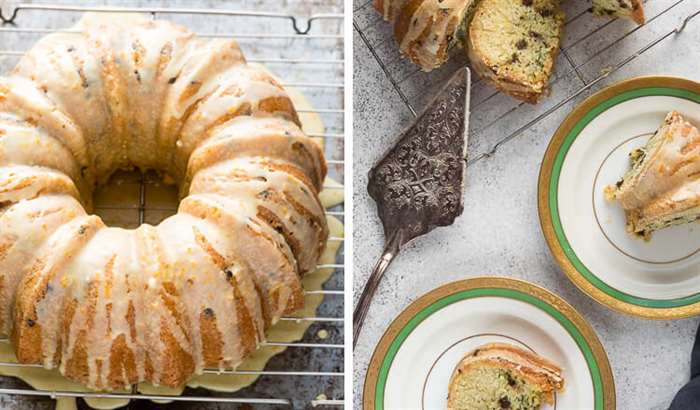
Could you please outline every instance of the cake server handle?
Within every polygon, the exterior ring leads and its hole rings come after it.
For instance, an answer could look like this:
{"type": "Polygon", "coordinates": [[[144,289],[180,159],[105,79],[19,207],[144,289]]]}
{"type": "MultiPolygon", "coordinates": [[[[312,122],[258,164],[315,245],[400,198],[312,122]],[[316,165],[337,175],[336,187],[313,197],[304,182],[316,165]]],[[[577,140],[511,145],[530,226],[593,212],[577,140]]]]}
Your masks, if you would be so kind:
{"type": "Polygon", "coordinates": [[[355,347],[359,337],[364,320],[371,304],[372,299],[377,288],[382,279],[385,272],[400,250],[401,234],[397,231],[389,239],[386,243],[382,254],[380,258],[377,262],[363,290],[353,315],[353,347],[355,347]]]}

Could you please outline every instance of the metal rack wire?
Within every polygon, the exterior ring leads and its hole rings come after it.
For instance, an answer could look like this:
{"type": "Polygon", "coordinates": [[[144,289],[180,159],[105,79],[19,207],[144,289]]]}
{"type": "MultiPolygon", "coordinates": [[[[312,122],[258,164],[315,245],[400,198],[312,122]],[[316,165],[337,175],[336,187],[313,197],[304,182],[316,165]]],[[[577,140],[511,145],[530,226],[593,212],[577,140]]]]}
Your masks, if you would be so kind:
{"type": "MultiPolygon", "coordinates": [[[[331,90],[333,99],[342,105],[344,90],[343,58],[316,59],[308,58],[307,54],[292,58],[282,58],[258,55],[257,51],[263,49],[264,41],[281,40],[302,40],[305,47],[315,47],[314,42],[322,40],[333,40],[338,56],[343,54],[343,14],[316,14],[303,19],[291,14],[250,11],[199,9],[194,8],[98,7],[46,4],[18,4],[10,12],[0,10],[0,40],[4,34],[40,36],[54,32],[78,33],[68,28],[22,27],[24,13],[30,11],[46,13],[121,12],[149,14],[154,20],[161,15],[190,15],[221,16],[227,18],[241,17],[257,19],[272,19],[291,29],[288,33],[266,33],[197,32],[198,36],[256,40],[256,46],[252,52],[244,49],[248,62],[283,65],[285,70],[278,70],[283,78],[282,85],[290,88],[331,90]],[[327,66],[337,74],[332,81],[315,81],[314,77],[300,81],[284,81],[284,71],[296,70],[297,77],[303,70],[302,66],[327,66]],[[323,21],[336,22],[336,33],[330,34],[319,31],[323,21]]],[[[222,396],[210,397],[186,393],[180,396],[139,394],[135,389],[130,393],[110,393],[36,390],[29,388],[0,388],[0,394],[30,396],[134,399],[132,400],[157,400],[274,405],[290,406],[297,402],[291,397],[274,398],[222,396]]],[[[331,175],[342,184],[344,159],[342,145],[344,141],[343,119],[344,107],[324,107],[298,111],[302,114],[309,113],[335,117],[329,132],[308,135],[326,140],[326,153],[331,175]]],[[[280,377],[328,378],[341,379],[345,376],[344,371],[313,371],[297,369],[249,371],[243,370],[207,370],[204,374],[249,375],[280,377]]],[[[175,207],[149,207],[146,198],[146,192],[150,179],[142,175],[138,181],[139,186],[138,203],[131,207],[103,206],[101,210],[138,210],[138,224],[145,223],[147,211],[159,211],[163,213],[176,213],[175,207]]],[[[304,341],[288,343],[284,342],[268,341],[262,345],[295,349],[330,350],[344,350],[343,343],[312,343],[304,341]]],[[[0,41],[0,64],[9,67],[27,50],[6,48],[12,42],[0,41]]],[[[331,326],[343,326],[343,317],[283,317],[282,321],[295,321],[316,322],[331,326]]],[[[324,289],[315,291],[307,291],[306,295],[317,295],[342,300],[345,293],[343,289],[324,289]]],[[[327,399],[322,397],[304,403],[313,407],[324,406],[343,406],[343,398],[327,399]]],[[[318,268],[331,269],[342,278],[344,271],[344,263],[318,264],[318,268]]],[[[0,362],[0,366],[13,367],[43,367],[40,365],[20,364],[12,362],[0,362]]],[[[341,206],[326,213],[343,220],[345,213],[341,206]]],[[[343,245],[343,237],[330,237],[329,241],[341,242],[341,249],[343,245]]],[[[329,190],[343,190],[342,186],[323,186],[329,190]]],[[[342,368],[343,364],[341,360],[335,367],[342,368]]]]}

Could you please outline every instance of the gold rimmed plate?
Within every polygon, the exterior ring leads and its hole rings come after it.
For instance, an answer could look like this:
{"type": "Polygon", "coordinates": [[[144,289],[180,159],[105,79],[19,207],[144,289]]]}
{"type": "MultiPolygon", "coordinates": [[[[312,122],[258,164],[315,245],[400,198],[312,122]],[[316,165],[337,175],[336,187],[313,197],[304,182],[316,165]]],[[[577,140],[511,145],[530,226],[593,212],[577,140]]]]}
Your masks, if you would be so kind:
{"type": "Polygon", "coordinates": [[[509,343],[551,359],[562,367],[566,385],[565,391],[557,394],[555,404],[544,409],[588,408],[607,410],[615,408],[615,393],[613,377],[606,353],[590,325],[567,302],[543,288],[523,281],[508,278],[484,277],[450,283],[425,294],[405,309],[393,322],[382,337],[373,354],[365,380],[363,402],[365,409],[383,409],[406,408],[424,409],[445,408],[449,379],[455,367],[465,354],[484,344],[496,342],[509,343]]]}
{"type": "Polygon", "coordinates": [[[669,111],[676,110],[695,124],[700,125],[700,83],[682,78],[656,76],[637,78],[614,84],[588,98],[569,114],[554,135],[545,154],[540,172],[538,196],[540,221],[547,242],[556,260],[566,274],[580,289],[599,302],[617,311],[648,318],[670,319],[700,314],[700,224],[689,224],[656,231],[649,242],[626,233],[624,212],[618,204],[605,200],[604,189],[619,180],[629,168],[629,153],[634,149],[643,146],[663,121],[669,111]]]}

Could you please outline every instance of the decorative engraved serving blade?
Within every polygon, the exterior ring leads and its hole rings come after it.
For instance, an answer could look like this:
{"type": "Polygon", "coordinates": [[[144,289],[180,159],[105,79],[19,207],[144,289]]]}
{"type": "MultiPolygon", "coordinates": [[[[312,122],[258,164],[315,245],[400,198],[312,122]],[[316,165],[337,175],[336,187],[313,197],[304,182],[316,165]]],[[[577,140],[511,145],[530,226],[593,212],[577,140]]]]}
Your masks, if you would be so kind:
{"type": "Polygon", "coordinates": [[[407,130],[402,133],[397,143],[389,151],[370,171],[368,189],[370,196],[375,200],[385,233],[385,248],[365,286],[354,312],[353,326],[355,346],[373,296],[385,272],[403,245],[418,237],[426,234],[436,227],[451,225],[462,212],[468,136],[470,73],[468,68],[458,70],[407,130]]]}

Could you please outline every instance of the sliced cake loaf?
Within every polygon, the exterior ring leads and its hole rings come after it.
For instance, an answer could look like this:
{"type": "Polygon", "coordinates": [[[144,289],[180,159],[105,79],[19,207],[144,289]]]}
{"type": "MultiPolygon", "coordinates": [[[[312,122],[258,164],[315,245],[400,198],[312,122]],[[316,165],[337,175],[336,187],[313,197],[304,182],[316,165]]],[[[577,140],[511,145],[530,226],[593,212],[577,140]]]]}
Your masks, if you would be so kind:
{"type": "Polygon", "coordinates": [[[640,0],[592,0],[593,5],[592,10],[594,15],[601,16],[626,18],[630,19],[641,25],[645,23],[645,18],[642,1],[640,0]]]}
{"type": "Polygon", "coordinates": [[[563,389],[564,383],[560,367],[550,361],[535,354],[509,344],[494,343],[482,346],[466,355],[455,369],[449,383],[448,400],[448,410],[498,410],[502,409],[519,410],[538,410],[543,403],[554,404],[554,393],[563,389]]]}
{"type": "Polygon", "coordinates": [[[677,112],[671,111],[666,117],[662,125],[642,148],[630,152],[631,168],[617,184],[606,187],[605,194],[608,199],[618,201],[625,211],[628,231],[648,239],[653,231],[669,226],[692,222],[700,219],[700,131],[677,112]]]}
{"type": "Polygon", "coordinates": [[[532,103],[537,103],[545,94],[559,48],[561,34],[564,23],[564,13],[559,9],[559,0],[481,0],[476,7],[473,17],[469,25],[468,52],[472,68],[484,78],[493,83],[497,88],[514,97],[532,103]]]}

